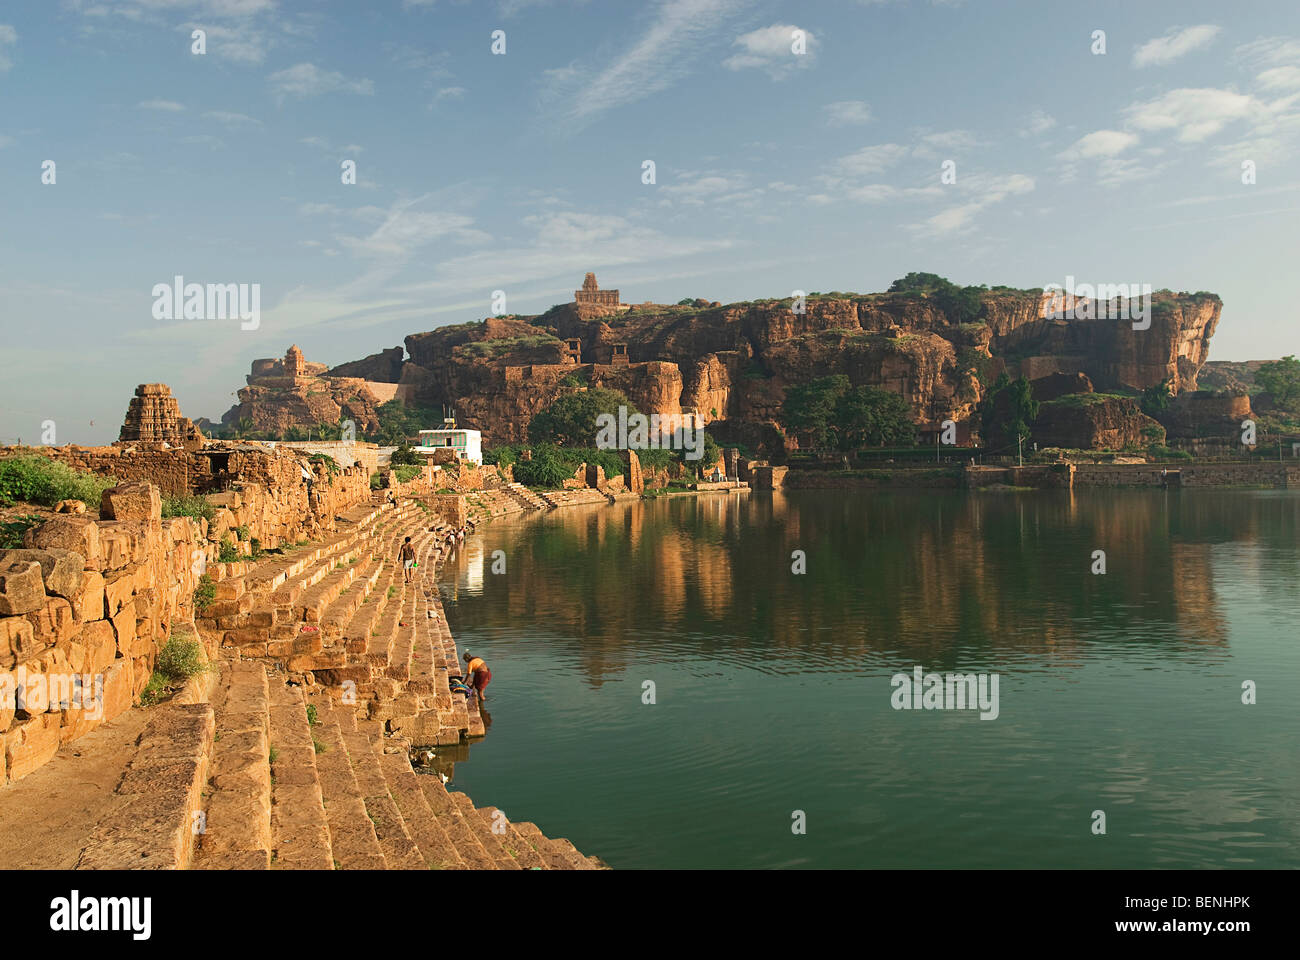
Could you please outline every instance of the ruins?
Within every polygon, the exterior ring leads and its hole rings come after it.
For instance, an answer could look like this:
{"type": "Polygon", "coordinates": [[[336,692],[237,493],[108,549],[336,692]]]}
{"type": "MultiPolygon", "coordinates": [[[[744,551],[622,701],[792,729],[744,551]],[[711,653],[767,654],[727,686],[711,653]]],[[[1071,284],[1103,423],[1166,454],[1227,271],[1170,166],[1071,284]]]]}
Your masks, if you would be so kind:
{"type": "Polygon", "coordinates": [[[128,407],[124,422],[119,434],[119,442],[149,444],[194,449],[202,444],[203,439],[197,427],[187,418],[181,415],[178,401],[172,396],[168,386],[160,383],[138,385],[128,407]]]}
{"type": "Polygon", "coordinates": [[[581,289],[575,291],[575,304],[620,307],[619,290],[599,290],[594,272],[587,272],[581,289]]]}

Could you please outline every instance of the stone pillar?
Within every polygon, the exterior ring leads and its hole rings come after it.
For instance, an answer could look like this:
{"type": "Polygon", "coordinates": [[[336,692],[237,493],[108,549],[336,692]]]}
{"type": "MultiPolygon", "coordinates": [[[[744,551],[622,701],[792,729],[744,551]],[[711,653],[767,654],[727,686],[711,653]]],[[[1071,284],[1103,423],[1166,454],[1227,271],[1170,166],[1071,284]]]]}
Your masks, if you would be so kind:
{"type": "Polygon", "coordinates": [[[642,472],[637,454],[631,449],[619,452],[625,468],[626,488],[631,492],[639,495],[644,493],[645,486],[642,472]]]}

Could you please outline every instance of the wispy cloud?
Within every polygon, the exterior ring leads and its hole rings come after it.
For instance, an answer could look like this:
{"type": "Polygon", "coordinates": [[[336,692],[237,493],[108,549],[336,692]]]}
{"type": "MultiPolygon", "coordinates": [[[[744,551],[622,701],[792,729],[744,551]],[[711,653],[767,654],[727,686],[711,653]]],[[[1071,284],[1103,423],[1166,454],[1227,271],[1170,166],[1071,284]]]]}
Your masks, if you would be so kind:
{"type": "Polygon", "coordinates": [[[872,117],[869,106],[865,101],[855,100],[853,101],[841,101],[825,105],[822,109],[830,126],[862,125],[868,123],[872,117]]]}
{"type": "Polygon", "coordinates": [[[749,0],[662,0],[655,9],[648,25],[629,48],[616,55],[601,57],[602,66],[595,69],[575,63],[546,72],[545,99],[559,104],[571,124],[587,124],[606,112],[655,94],[671,86],[697,67],[699,51],[715,38],[721,21],[744,6],[749,0]]]}
{"type": "Polygon", "coordinates": [[[17,30],[11,25],[0,24],[0,72],[7,72],[12,66],[12,62],[8,55],[8,49],[16,46],[18,38],[17,30]]]}
{"type": "Polygon", "coordinates": [[[791,24],[775,24],[742,35],[733,42],[733,47],[740,47],[739,51],[724,60],[722,65],[732,70],[759,68],[778,78],[784,76],[794,69],[810,66],[820,41],[812,32],[791,24]]]}
{"type": "Polygon", "coordinates": [[[150,100],[142,101],[136,105],[140,109],[168,112],[181,112],[186,108],[180,103],[173,101],[161,99],[152,99],[150,100]]]}
{"type": "Polygon", "coordinates": [[[1217,25],[1200,25],[1185,28],[1175,28],[1165,35],[1151,40],[1135,49],[1132,65],[1138,68],[1166,65],[1194,51],[1208,46],[1221,30],[1217,25]]]}
{"type": "Polygon", "coordinates": [[[288,97],[306,98],[336,92],[371,95],[375,92],[373,82],[368,79],[348,79],[341,72],[325,70],[310,63],[302,63],[272,74],[269,78],[273,93],[281,101],[288,97]]]}

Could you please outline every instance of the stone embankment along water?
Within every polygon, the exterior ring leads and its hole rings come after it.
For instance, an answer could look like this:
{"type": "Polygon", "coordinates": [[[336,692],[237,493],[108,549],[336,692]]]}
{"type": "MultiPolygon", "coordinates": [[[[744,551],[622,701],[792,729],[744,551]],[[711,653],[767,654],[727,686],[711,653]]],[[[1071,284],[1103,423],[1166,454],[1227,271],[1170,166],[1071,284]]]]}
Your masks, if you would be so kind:
{"type": "MultiPolygon", "coordinates": [[[[408,760],[411,746],[456,743],[485,732],[477,707],[449,694],[447,676],[460,670],[458,655],[433,587],[432,568],[444,551],[446,527],[412,501],[397,506],[369,505],[344,512],[340,533],[288,556],[240,568],[219,583],[218,599],[197,624],[206,646],[222,655],[210,698],[193,704],[174,701],[161,706],[124,759],[125,768],[102,822],[85,824],[77,865],[84,868],[299,868],[593,869],[604,865],[579,853],[567,841],[547,839],[532,824],[516,824],[476,809],[467,797],[447,791],[439,777],[417,774],[408,760]],[[420,577],[407,585],[394,557],[407,535],[417,547],[420,577]]],[[[0,820],[26,813],[5,810],[0,791],[0,820]]],[[[33,867],[41,863],[13,863],[0,866],[33,867]]]]}

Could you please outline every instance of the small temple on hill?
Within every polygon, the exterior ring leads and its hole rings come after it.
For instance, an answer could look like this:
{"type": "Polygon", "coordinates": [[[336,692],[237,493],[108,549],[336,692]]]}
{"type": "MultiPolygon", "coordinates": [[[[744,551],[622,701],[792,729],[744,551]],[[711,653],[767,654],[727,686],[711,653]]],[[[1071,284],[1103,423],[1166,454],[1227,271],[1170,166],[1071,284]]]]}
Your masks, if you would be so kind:
{"type": "Polygon", "coordinates": [[[619,290],[599,290],[594,272],[587,272],[581,289],[575,291],[575,303],[585,305],[613,307],[621,307],[619,290]]]}

